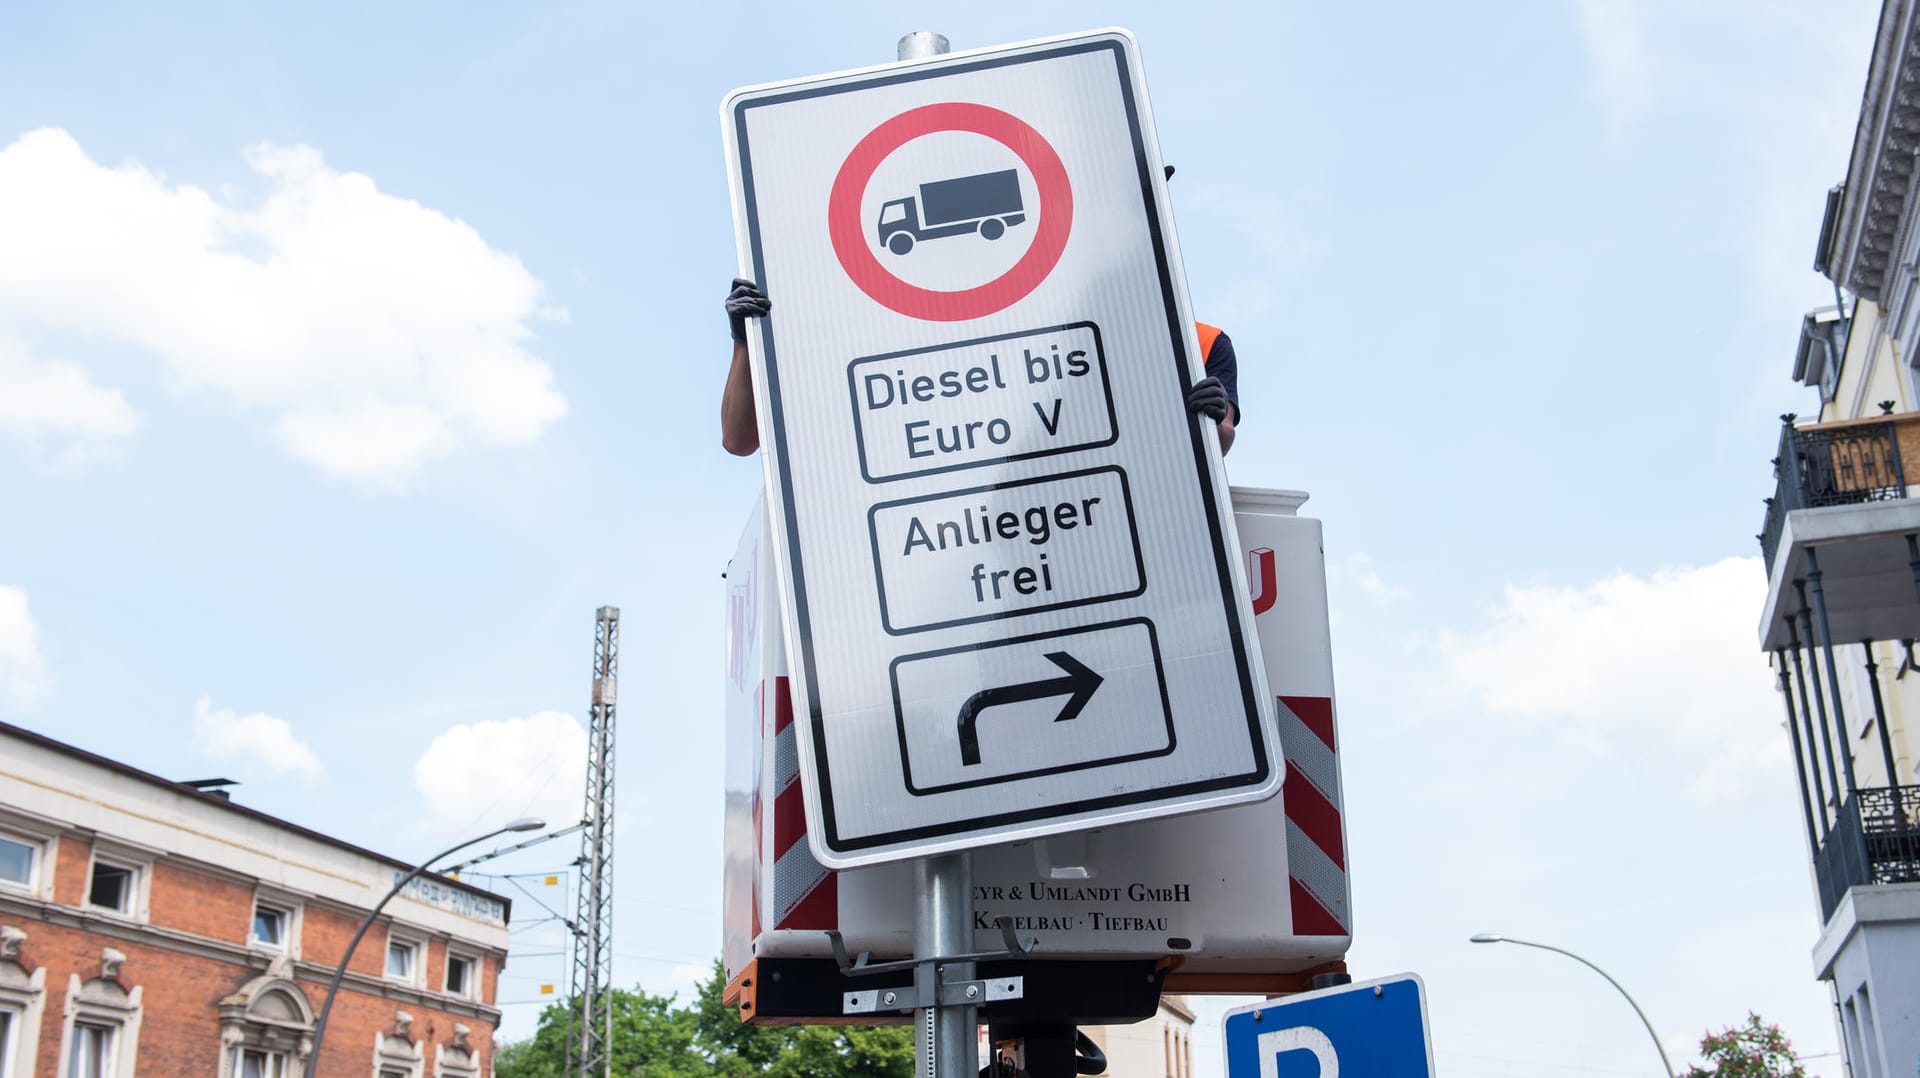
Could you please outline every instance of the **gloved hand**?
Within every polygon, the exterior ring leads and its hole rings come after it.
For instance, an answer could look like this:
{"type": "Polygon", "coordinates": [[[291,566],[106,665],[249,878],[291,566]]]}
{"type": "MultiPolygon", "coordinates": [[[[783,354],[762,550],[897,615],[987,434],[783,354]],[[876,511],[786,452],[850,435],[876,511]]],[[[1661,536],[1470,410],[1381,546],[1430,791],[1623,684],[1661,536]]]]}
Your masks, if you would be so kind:
{"type": "Polygon", "coordinates": [[[771,301],[754,281],[742,278],[734,278],[725,303],[733,341],[744,343],[746,339],[745,318],[766,316],[771,310],[771,301]]]}
{"type": "Polygon", "coordinates": [[[1210,376],[1199,381],[1187,395],[1186,402],[1190,412],[1205,415],[1217,422],[1224,420],[1229,413],[1230,403],[1226,390],[1218,378],[1210,376]]]}

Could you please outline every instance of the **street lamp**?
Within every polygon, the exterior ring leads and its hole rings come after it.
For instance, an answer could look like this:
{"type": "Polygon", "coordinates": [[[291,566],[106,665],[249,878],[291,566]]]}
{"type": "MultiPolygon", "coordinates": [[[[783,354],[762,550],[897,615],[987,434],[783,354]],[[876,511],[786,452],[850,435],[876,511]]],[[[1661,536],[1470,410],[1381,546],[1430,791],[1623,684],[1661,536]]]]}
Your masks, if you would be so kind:
{"type": "Polygon", "coordinates": [[[543,820],[529,817],[517,819],[500,828],[477,837],[466,840],[444,850],[416,866],[403,878],[397,882],[363,920],[348,945],[330,981],[324,1001],[316,1022],[305,1069],[305,1078],[315,1078],[321,1046],[331,1008],[350,961],[363,937],[385,906],[408,884],[425,872],[434,863],[460,850],[506,833],[540,830],[546,826],[543,820]]]}
{"type": "Polygon", "coordinates": [[[1492,933],[1480,933],[1471,937],[1472,943],[1509,943],[1551,951],[1575,959],[1601,975],[1624,997],[1639,1017],[1654,1042],[1663,1064],[1663,1073],[1673,1078],[1673,1070],[1663,1046],[1644,1012],[1620,983],[1592,962],[1579,955],[1555,946],[1516,939],[1492,933]]]}

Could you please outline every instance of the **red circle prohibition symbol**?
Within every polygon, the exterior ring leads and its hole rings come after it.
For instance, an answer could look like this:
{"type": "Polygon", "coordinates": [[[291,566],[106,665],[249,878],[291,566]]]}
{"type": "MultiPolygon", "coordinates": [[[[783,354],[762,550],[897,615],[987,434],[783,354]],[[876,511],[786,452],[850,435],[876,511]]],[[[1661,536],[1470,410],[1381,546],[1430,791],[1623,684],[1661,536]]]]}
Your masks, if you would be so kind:
{"type": "Polygon", "coordinates": [[[947,102],[913,108],[880,124],[854,147],[836,175],[829,198],[828,223],[833,249],[846,274],[871,299],[900,314],[928,321],[961,321],[984,317],[1009,307],[1031,293],[1051,272],[1063,253],[1072,224],[1073,200],[1067,173],[1056,151],[1033,127],[1005,111],[973,103],[947,102]],[[922,288],[900,279],[881,264],[868,244],[861,211],[862,197],[875,170],[892,152],[914,138],[941,131],[965,131],[989,137],[1010,148],[1026,166],[1039,192],[1040,217],[1033,241],[1018,262],[998,278],[976,287],[955,291],[922,288]]]}

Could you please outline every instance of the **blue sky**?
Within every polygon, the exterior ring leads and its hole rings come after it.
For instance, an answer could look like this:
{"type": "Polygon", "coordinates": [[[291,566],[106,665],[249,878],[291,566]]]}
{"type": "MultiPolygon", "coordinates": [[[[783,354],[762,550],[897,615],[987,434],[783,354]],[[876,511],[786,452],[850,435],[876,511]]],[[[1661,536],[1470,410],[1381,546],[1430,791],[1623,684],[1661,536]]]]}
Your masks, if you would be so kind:
{"type": "MultiPolygon", "coordinates": [[[[1465,944],[1482,929],[1538,938],[1585,952],[1630,985],[1676,1050],[1757,1007],[1812,1053],[1835,1048],[1829,1010],[1806,957],[1818,927],[1778,708],[1752,631],[1764,587],[1754,546],[1780,412],[1815,406],[1786,376],[1798,318],[1832,294],[1808,268],[1824,190],[1843,174],[1876,15],[1874,4],[1581,2],[1352,7],[1312,4],[640,5],[8,8],[0,26],[0,717],[171,776],[233,775],[246,803],[405,857],[529,810],[573,817],[595,607],[624,610],[618,978],[669,989],[718,950],[722,568],[761,478],[718,448],[716,411],[727,346],[719,301],[735,268],[716,105],[729,88],[887,61],[901,32],[936,28],[960,49],[1117,24],[1140,38],[1197,311],[1234,335],[1246,417],[1228,467],[1236,483],[1305,489],[1326,525],[1358,928],[1355,972],[1426,975],[1444,1074],[1646,1074],[1644,1034],[1597,977],[1538,953],[1465,944]]],[[[536,928],[504,989],[510,1034],[527,1030],[539,981],[565,981],[536,928]]],[[[533,872],[572,859],[564,841],[505,866],[533,872]]]]}

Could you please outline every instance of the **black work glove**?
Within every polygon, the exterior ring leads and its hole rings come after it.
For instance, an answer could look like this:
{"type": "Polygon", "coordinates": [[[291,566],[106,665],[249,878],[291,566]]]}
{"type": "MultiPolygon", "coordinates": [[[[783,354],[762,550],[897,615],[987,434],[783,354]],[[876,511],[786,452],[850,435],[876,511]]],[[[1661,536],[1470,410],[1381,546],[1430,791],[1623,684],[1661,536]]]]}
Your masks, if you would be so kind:
{"type": "Polygon", "coordinates": [[[1218,378],[1210,376],[1199,381],[1188,394],[1186,400],[1189,411],[1198,415],[1206,415],[1217,423],[1225,419],[1229,412],[1230,402],[1224,386],[1218,378]]]}
{"type": "Polygon", "coordinates": [[[759,286],[749,279],[734,278],[725,303],[733,340],[742,343],[746,340],[745,318],[766,316],[770,311],[772,303],[759,286]]]}

